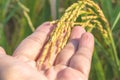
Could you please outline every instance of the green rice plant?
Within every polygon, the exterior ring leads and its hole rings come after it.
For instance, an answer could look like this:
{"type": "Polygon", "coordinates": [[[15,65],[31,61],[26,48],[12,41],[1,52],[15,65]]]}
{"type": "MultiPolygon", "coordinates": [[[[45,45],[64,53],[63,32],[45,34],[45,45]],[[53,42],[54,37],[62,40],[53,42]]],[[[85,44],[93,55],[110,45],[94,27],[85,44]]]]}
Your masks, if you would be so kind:
{"type": "Polygon", "coordinates": [[[58,50],[57,49],[56,54],[58,54],[64,46],[65,46],[70,35],[71,30],[73,26],[78,25],[79,25],[87,29],[87,31],[89,31],[93,32],[93,33],[97,39],[100,43],[106,50],[107,51],[106,54],[109,58],[109,59],[114,62],[110,65],[115,65],[116,68],[120,69],[119,58],[118,60],[116,48],[114,43],[112,35],[110,29],[108,21],[106,20],[104,16],[102,11],[101,10],[93,1],[87,0],[80,0],[82,1],[78,1],[78,3],[75,3],[66,10],[64,15],[56,22],[54,23],[57,23],[57,26],[51,34],[50,38],[48,42],[45,47],[45,50],[43,50],[43,54],[42,55],[38,61],[39,64],[42,64],[45,60],[47,55],[51,55],[49,60],[51,60],[52,56],[51,56],[54,49],[54,47],[57,43],[59,39],[58,50]],[[63,36],[62,35],[64,32],[65,30],[66,34],[67,35],[63,36]],[[78,17],[79,17],[79,22],[76,22],[78,17]],[[114,63],[115,61],[115,64],[112,64],[114,63]],[[98,34],[95,33],[97,32],[98,34]],[[49,54],[48,53],[49,51],[49,54]]]}

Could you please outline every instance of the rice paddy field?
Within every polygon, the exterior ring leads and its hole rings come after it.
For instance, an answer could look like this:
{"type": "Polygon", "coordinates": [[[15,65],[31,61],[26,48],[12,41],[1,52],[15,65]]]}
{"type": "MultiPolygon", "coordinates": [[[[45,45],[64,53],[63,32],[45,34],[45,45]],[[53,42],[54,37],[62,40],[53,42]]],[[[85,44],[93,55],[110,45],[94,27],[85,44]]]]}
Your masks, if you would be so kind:
{"type": "MultiPolygon", "coordinates": [[[[22,40],[33,32],[38,26],[44,22],[49,21],[59,20],[65,12],[66,9],[71,5],[79,1],[87,1],[85,0],[0,0],[0,46],[2,46],[10,56],[18,45],[22,40]]],[[[93,29],[90,31],[95,37],[95,48],[93,57],[92,62],[91,72],[90,73],[89,80],[120,80],[120,0],[93,0],[101,9],[100,11],[102,11],[108,23],[109,24],[105,24],[104,19],[103,19],[98,15],[99,19],[98,18],[99,22],[93,23],[91,24],[95,26],[95,29],[93,29]],[[102,26],[100,27],[99,23],[101,23],[102,26]]],[[[93,5],[93,7],[91,6],[92,10],[93,8],[97,15],[100,12],[97,13],[97,10],[93,5]]],[[[81,22],[81,19],[78,19],[78,22],[81,22]]],[[[84,13],[83,17],[85,15],[84,13]]]]}

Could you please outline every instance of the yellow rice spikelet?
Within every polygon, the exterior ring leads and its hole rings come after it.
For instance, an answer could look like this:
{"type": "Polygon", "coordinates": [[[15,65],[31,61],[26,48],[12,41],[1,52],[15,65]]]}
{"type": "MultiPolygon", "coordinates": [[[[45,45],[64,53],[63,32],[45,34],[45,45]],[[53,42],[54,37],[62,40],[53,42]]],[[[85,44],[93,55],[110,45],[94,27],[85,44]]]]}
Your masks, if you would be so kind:
{"type": "Polygon", "coordinates": [[[59,20],[52,22],[57,24],[55,28],[50,35],[50,37],[47,43],[45,44],[44,49],[40,57],[37,61],[37,64],[38,66],[44,64],[44,62],[45,62],[47,58],[49,62],[48,68],[49,67],[53,64],[51,63],[50,62],[52,58],[52,55],[54,55],[54,52],[56,53],[55,55],[58,55],[62,49],[63,49],[67,42],[71,33],[72,28],[76,25],[79,25],[85,28],[87,28],[88,31],[92,31],[97,25],[97,29],[102,33],[104,34],[102,35],[105,39],[108,38],[107,31],[106,31],[107,29],[102,26],[107,25],[105,26],[109,27],[109,25],[102,12],[98,5],[93,2],[94,1],[88,0],[81,0],[76,3],[75,3],[68,8],[63,15],[59,20]],[[57,48],[57,50],[55,52],[54,50],[55,45],[57,48]],[[77,23],[77,19],[79,16],[80,18],[77,23]],[[102,24],[103,23],[105,24],[102,24]]]}

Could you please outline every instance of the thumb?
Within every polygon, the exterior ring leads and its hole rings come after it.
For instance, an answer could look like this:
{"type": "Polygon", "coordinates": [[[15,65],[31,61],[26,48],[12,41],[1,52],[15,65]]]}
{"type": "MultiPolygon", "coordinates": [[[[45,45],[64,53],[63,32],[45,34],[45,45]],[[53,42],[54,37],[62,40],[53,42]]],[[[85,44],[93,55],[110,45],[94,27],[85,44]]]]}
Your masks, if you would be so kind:
{"type": "Polygon", "coordinates": [[[0,48],[0,54],[6,54],[5,50],[1,47],[0,48]]]}

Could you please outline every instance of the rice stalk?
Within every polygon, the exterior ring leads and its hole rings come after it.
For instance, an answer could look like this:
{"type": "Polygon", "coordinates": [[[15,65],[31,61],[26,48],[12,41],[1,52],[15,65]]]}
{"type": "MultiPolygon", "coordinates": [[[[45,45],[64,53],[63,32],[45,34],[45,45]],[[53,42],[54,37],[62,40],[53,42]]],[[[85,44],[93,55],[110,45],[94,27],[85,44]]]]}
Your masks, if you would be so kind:
{"type": "Polygon", "coordinates": [[[28,14],[29,10],[26,6],[25,6],[18,0],[16,0],[19,6],[23,9],[23,13],[27,20],[30,28],[31,28],[32,32],[36,31],[35,30],[35,29],[30,18],[28,14]]]}
{"type": "Polygon", "coordinates": [[[114,42],[110,28],[109,24],[104,15],[102,11],[97,4],[96,4],[91,0],[81,0],[76,3],[75,3],[68,8],[60,19],[56,21],[52,22],[52,24],[55,23],[57,25],[55,29],[51,32],[48,42],[45,45],[42,53],[37,61],[37,65],[39,66],[43,64],[44,64],[44,62],[48,60],[48,65],[49,67],[53,64],[51,63],[50,63],[53,56],[53,55],[56,55],[57,56],[64,47],[66,44],[69,38],[72,28],[77,25],[84,27],[86,30],[92,32],[97,39],[108,52],[109,54],[106,55],[111,55],[114,57],[110,57],[114,63],[115,60],[116,64],[115,63],[116,67],[120,69],[120,66],[119,61],[117,55],[117,53],[114,42]],[[57,47],[57,50],[53,49],[56,47],[57,47]],[[96,35],[96,30],[98,31],[96,35]],[[76,19],[80,18],[79,19],[79,20],[76,19]],[[54,53],[55,51],[55,54],[54,53]]]}

